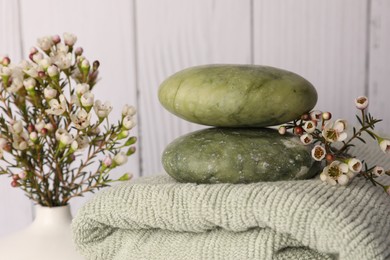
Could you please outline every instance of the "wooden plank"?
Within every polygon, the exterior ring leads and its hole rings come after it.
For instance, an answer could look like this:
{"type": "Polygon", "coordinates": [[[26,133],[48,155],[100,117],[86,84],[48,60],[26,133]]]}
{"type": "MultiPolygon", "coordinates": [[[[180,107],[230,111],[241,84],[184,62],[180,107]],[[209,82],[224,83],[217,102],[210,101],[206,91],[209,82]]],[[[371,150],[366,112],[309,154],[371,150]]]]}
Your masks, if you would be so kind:
{"type": "MultiPolygon", "coordinates": [[[[19,189],[12,188],[10,184],[12,180],[7,176],[2,175],[0,178],[0,237],[8,234],[25,227],[29,224],[32,218],[30,201],[25,197],[23,191],[19,189]]],[[[17,1],[0,0],[0,56],[7,55],[11,58],[12,62],[18,62],[21,57],[20,31],[19,14],[19,6],[17,1]]]]}
{"type": "MultiPolygon", "coordinates": [[[[94,90],[95,98],[110,101],[115,108],[110,115],[111,122],[115,122],[120,119],[121,111],[124,104],[137,105],[136,95],[133,27],[133,1],[119,0],[114,3],[108,0],[94,1],[96,0],[79,1],[75,0],[63,1],[39,0],[33,1],[21,0],[22,6],[24,41],[24,47],[26,51],[35,44],[38,37],[57,34],[62,35],[63,32],[72,32],[78,36],[78,41],[75,45],[84,47],[86,57],[92,61],[97,59],[101,62],[100,73],[101,79],[94,90]],[[35,11],[38,6],[40,11],[39,16],[35,11]]],[[[125,172],[131,171],[135,176],[139,176],[139,154],[132,156],[127,164],[113,171],[112,177],[118,177],[125,172]]],[[[92,194],[88,194],[83,198],[79,198],[71,201],[72,211],[75,212],[92,194]]],[[[132,133],[138,135],[136,128],[132,133]]]]}
{"type": "Polygon", "coordinates": [[[327,110],[333,113],[334,118],[344,118],[356,124],[354,100],[357,96],[365,95],[366,63],[366,17],[367,0],[330,0],[326,1],[314,0],[260,0],[254,2],[254,51],[255,63],[279,67],[298,73],[313,83],[318,92],[319,99],[316,107],[321,110],[327,110]]]}
{"type": "Polygon", "coordinates": [[[177,137],[190,132],[205,127],[189,123],[168,113],[160,104],[157,97],[158,86],[164,79],[175,72],[190,66],[212,63],[250,63],[251,59],[250,45],[250,1],[219,0],[215,1],[200,0],[173,0],[163,1],[143,0],[136,2],[137,26],[138,63],[140,96],[140,104],[142,120],[142,165],[144,175],[151,175],[161,173],[162,169],[160,160],[162,152],[166,145],[177,137]]]}
{"type": "Polygon", "coordinates": [[[390,84],[388,78],[390,74],[390,64],[389,66],[390,57],[390,1],[386,0],[372,0],[370,27],[370,46],[369,81],[370,112],[377,118],[383,119],[384,121],[378,124],[377,130],[386,134],[390,138],[390,104],[389,100],[390,94],[390,84]]]}

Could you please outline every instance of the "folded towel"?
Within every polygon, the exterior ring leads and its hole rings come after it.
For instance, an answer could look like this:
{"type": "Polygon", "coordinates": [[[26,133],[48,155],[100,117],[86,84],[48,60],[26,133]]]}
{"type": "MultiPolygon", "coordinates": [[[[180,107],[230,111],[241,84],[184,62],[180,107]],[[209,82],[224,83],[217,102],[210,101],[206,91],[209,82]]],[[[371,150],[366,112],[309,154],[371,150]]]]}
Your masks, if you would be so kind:
{"type": "MultiPolygon", "coordinates": [[[[375,187],[361,178],[356,178],[348,187],[330,186],[317,179],[300,181],[288,181],[233,185],[229,184],[200,185],[187,183],[178,183],[166,175],[146,178],[140,178],[136,181],[122,184],[103,191],[80,209],[72,224],[75,242],[80,252],[88,259],[224,259],[292,259],[325,259],[360,260],[390,259],[390,198],[380,187],[375,187]]],[[[389,168],[389,157],[381,157],[375,156],[373,161],[389,168]]],[[[361,155],[372,157],[372,151],[366,148],[359,150],[361,155]]]]}

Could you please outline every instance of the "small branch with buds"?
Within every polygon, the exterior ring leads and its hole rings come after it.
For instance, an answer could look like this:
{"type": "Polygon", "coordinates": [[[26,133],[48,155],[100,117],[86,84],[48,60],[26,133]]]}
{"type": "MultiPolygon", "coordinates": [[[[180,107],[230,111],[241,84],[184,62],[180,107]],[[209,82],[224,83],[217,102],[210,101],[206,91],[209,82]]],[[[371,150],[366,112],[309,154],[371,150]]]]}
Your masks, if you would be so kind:
{"type": "Polygon", "coordinates": [[[312,156],[314,160],[326,163],[320,175],[321,180],[332,185],[346,185],[356,176],[361,176],[367,179],[374,185],[381,186],[386,192],[390,194],[390,187],[380,183],[376,178],[385,175],[390,175],[390,170],[386,171],[380,166],[368,167],[365,162],[363,170],[363,161],[350,155],[348,150],[353,146],[352,141],[357,140],[366,143],[362,136],[363,133],[366,133],[378,142],[380,149],[386,153],[390,153],[390,140],[380,136],[373,131],[376,124],[383,120],[376,119],[370,114],[366,112],[368,105],[368,101],[367,97],[362,96],[355,99],[355,105],[357,109],[361,110],[361,116],[355,115],[360,125],[360,128],[353,127],[353,135],[348,139],[346,120],[340,119],[334,121],[330,121],[332,117],[330,112],[313,111],[309,113],[302,115],[300,119],[279,127],[279,133],[284,134],[289,130],[299,137],[303,144],[308,145],[313,143],[315,145],[312,150],[312,156]]]}

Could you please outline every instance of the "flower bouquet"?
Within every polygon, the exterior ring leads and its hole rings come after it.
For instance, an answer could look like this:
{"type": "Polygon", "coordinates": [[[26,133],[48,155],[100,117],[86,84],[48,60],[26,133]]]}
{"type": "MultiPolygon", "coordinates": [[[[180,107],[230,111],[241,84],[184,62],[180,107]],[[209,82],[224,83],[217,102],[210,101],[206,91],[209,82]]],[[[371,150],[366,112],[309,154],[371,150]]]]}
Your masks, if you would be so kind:
{"type": "MultiPolygon", "coordinates": [[[[97,100],[92,92],[98,80],[99,62],[95,60],[91,65],[88,59],[83,56],[83,48],[74,48],[77,38],[74,34],[64,33],[63,40],[57,35],[39,38],[37,44],[39,48],[31,48],[28,60],[24,60],[19,64],[12,64],[9,57],[0,57],[0,105],[1,109],[0,120],[0,174],[7,174],[12,178],[11,186],[23,189],[29,198],[38,204],[50,207],[66,205],[73,198],[109,185],[113,181],[108,174],[114,168],[127,162],[128,157],[135,152],[136,137],[130,136],[129,132],[135,125],[134,116],[136,112],[134,107],[125,104],[121,118],[117,123],[111,124],[108,117],[112,109],[110,103],[97,100]]],[[[116,181],[126,181],[131,177],[127,172],[116,181]]]]}

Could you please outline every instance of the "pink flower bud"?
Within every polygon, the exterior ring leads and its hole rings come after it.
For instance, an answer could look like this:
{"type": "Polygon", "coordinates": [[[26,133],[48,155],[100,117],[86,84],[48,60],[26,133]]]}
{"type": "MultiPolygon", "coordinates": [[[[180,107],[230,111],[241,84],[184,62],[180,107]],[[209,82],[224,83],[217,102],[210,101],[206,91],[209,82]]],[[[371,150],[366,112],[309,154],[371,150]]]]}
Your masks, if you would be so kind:
{"type": "Polygon", "coordinates": [[[330,112],[323,112],[322,115],[322,119],[325,120],[330,120],[332,116],[330,112]]]}
{"type": "Polygon", "coordinates": [[[355,104],[357,108],[357,109],[362,110],[366,109],[367,108],[369,103],[368,102],[368,98],[364,96],[361,96],[355,99],[355,104]]]}
{"type": "Polygon", "coordinates": [[[102,162],[104,166],[109,167],[112,165],[112,160],[110,156],[106,156],[103,161],[104,162],[102,162]]]}
{"type": "Polygon", "coordinates": [[[311,112],[310,115],[311,120],[317,121],[321,119],[322,115],[322,112],[318,110],[315,110],[311,112]]]}
{"type": "Polygon", "coordinates": [[[11,61],[9,57],[4,57],[2,60],[2,65],[7,66],[11,63],[11,61]]]}
{"type": "Polygon", "coordinates": [[[38,51],[39,50],[35,47],[31,47],[30,50],[30,54],[31,56],[37,53],[38,51]]]}
{"type": "Polygon", "coordinates": [[[54,44],[58,44],[61,40],[60,36],[58,35],[54,35],[53,37],[52,35],[52,40],[54,44]]]}
{"type": "Polygon", "coordinates": [[[20,179],[25,179],[26,177],[26,173],[23,171],[18,174],[20,179]]]}
{"type": "Polygon", "coordinates": [[[83,53],[83,48],[81,47],[77,47],[79,48],[76,48],[75,52],[76,56],[81,56],[83,53]]]}

